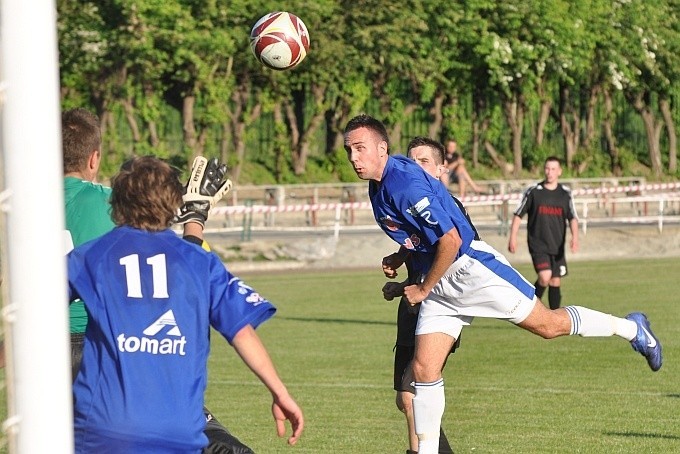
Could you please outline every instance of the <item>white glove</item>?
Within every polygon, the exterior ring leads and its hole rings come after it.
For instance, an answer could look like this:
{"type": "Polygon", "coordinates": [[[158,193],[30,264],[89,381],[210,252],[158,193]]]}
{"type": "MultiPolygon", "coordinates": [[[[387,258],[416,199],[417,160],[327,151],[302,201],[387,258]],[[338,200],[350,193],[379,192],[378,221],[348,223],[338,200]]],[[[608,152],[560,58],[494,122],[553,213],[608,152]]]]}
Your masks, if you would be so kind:
{"type": "Polygon", "coordinates": [[[185,187],[183,198],[184,203],[176,219],[176,223],[183,224],[190,222],[195,222],[204,226],[211,208],[213,208],[232,187],[231,179],[226,178],[227,165],[220,164],[216,157],[208,161],[205,157],[199,156],[194,159],[190,177],[185,187]]]}

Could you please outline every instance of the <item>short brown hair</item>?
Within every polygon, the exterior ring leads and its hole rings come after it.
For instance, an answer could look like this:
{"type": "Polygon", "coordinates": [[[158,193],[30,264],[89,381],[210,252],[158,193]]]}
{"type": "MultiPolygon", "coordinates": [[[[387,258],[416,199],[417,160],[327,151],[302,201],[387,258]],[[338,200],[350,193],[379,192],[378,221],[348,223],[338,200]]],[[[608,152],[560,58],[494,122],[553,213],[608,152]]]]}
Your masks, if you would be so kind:
{"type": "Polygon", "coordinates": [[[372,131],[378,135],[383,142],[384,140],[388,147],[388,153],[389,151],[389,137],[385,125],[379,120],[366,114],[360,114],[349,120],[343,132],[343,136],[346,138],[347,134],[355,130],[363,127],[372,131]]]}
{"type": "Polygon", "coordinates": [[[94,114],[83,108],[77,108],[66,111],[62,113],[62,137],[63,169],[64,173],[78,172],[84,169],[91,154],[95,151],[100,151],[101,145],[101,134],[99,118],[94,114]]]}
{"type": "Polygon", "coordinates": [[[119,172],[112,180],[112,192],[110,202],[112,206],[112,218],[117,225],[127,225],[140,229],[151,231],[158,231],[166,229],[171,225],[179,207],[182,203],[183,187],[179,180],[179,172],[164,161],[152,156],[132,158],[123,164],[119,172]]]}
{"type": "Polygon", "coordinates": [[[415,136],[409,143],[407,147],[408,154],[414,148],[422,146],[428,146],[432,151],[432,156],[435,160],[435,164],[439,165],[444,164],[445,155],[445,151],[443,145],[439,142],[430,138],[422,136],[415,136]]]}
{"type": "Polygon", "coordinates": [[[561,159],[556,156],[550,156],[546,158],[545,163],[546,164],[549,162],[556,162],[561,168],[562,163],[561,159]]]}

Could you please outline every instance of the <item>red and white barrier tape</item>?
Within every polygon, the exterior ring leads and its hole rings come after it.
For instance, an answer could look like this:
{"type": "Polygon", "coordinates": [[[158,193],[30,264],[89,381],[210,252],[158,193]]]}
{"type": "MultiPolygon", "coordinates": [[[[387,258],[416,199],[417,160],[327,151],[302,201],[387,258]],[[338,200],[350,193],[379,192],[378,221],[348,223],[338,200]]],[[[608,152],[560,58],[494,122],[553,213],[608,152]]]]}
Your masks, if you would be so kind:
{"type": "Polygon", "coordinates": [[[321,203],[313,204],[291,205],[280,206],[268,205],[256,205],[246,206],[242,205],[236,206],[222,206],[216,207],[211,210],[211,215],[222,214],[260,213],[302,212],[321,211],[329,211],[339,209],[354,209],[358,210],[371,208],[370,202],[348,202],[344,203],[321,203]]]}
{"type": "MultiPolygon", "coordinates": [[[[261,213],[301,212],[324,211],[330,211],[339,209],[362,210],[371,208],[370,202],[340,202],[338,203],[321,203],[277,206],[273,205],[257,205],[219,206],[211,209],[211,215],[228,214],[261,213]]],[[[646,191],[673,191],[680,190],[680,182],[674,183],[640,184],[603,188],[585,189],[573,189],[572,193],[574,197],[589,195],[587,196],[623,193],[640,193],[646,191]]],[[[486,202],[512,200],[521,199],[523,192],[507,194],[466,196],[461,200],[465,202],[486,202]]]]}

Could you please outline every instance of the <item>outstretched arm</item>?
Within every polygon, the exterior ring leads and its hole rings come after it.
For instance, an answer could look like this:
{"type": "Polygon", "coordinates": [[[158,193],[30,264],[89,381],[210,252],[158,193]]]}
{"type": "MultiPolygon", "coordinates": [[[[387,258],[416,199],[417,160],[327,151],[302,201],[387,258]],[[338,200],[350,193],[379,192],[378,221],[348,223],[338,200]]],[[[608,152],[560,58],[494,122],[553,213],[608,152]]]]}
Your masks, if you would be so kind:
{"type": "Polygon", "coordinates": [[[207,219],[210,209],[214,207],[231,188],[233,183],[226,177],[227,169],[226,165],[222,164],[215,158],[209,160],[199,155],[194,159],[189,180],[185,186],[185,191],[183,195],[183,204],[175,221],[180,224],[197,223],[203,227],[207,219]]]}
{"type": "Polygon", "coordinates": [[[266,349],[252,326],[248,325],[239,331],[233,339],[232,344],[234,348],[244,362],[268,389],[273,396],[272,413],[276,423],[277,435],[282,438],[286,433],[284,421],[289,420],[292,428],[292,434],[288,439],[289,445],[294,445],[300,437],[304,427],[304,419],[302,411],[290,395],[275,369],[274,365],[266,349]]]}
{"type": "Polygon", "coordinates": [[[186,240],[202,246],[206,250],[211,250],[204,240],[203,230],[210,211],[232,187],[231,181],[226,177],[227,169],[226,165],[222,164],[215,158],[208,160],[201,156],[195,158],[191,171],[191,175],[184,188],[183,200],[184,202],[176,219],[177,222],[183,225],[183,236],[186,240]]]}

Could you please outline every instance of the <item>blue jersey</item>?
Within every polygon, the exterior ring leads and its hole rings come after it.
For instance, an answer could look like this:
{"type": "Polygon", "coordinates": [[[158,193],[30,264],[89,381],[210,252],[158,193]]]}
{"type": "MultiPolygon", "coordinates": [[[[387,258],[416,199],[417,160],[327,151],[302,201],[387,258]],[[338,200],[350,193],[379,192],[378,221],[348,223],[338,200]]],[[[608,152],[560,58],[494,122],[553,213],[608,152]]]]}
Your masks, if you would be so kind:
{"type": "Polygon", "coordinates": [[[440,181],[430,176],[412,160],[400,155],[389,156],[380,182],[369,181],[369,195],[376,221],[386,234],[396,242],[410,251],[414,252],[414,264],[418,272],[426,273],[432,265],[438,239],[455,227],[463,242],[457,256],[467,252],[472,241],[480,238],[461,203],[451,195],[440,181]]]}
{"type": "Polygon", "coordinates": [[[71,298],[78,296],[84,300],[89,318],[86,335],[81,369],[73,385],[76,441],[77,452],[96,452],[103,445],[113,452],[140,451],[151,445],[156,449],[198,452],[208,443],[204,432],[203,398],[207,380],[207,361],[210,345],[210,325],[231,342],[240,329],[249,324],[256,327],[274,314],[276,308],[239,279],[228,272],[217,256],[183,240],[170,230],[154,233],[122,226],[73,250],[68,257],[69,290],[71,298]]]}

